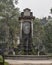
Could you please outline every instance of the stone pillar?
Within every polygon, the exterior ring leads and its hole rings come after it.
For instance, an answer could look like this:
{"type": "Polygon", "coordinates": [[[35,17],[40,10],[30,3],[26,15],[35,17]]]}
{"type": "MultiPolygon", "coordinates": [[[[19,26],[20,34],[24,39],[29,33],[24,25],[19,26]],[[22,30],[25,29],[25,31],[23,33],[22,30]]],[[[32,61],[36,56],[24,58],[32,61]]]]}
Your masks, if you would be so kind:
{"type": "Polygon", "coordinates": [[[20,23],[21,24],[20,27],[20,38],[22,38],[22,21],[24,20],[21,20],[20,23]]]}
{"type": "Polygon", "coordinates": [[[32,39],[33,37],[33,18],[31,22],[32,30],[32,39]]]}

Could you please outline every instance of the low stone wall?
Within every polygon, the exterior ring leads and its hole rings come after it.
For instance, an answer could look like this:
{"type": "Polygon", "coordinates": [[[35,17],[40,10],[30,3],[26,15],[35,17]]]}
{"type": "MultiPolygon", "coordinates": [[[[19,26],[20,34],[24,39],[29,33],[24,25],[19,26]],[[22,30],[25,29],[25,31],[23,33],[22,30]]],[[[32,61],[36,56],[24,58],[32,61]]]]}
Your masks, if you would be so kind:
{"type": "Polygon", "coordinates": [[[11,65],[52,65],[52,64],[8,64],[11,65]]]}
{"type": "Polygon", "coordinates": [[[13,55],[8,55],[3,58],[7,59],[18,60],[47,60],[52,59],[52,56],[48,56],[44,55],[40,56],[34,55],[19,55],[11,56],[13,55]]]}

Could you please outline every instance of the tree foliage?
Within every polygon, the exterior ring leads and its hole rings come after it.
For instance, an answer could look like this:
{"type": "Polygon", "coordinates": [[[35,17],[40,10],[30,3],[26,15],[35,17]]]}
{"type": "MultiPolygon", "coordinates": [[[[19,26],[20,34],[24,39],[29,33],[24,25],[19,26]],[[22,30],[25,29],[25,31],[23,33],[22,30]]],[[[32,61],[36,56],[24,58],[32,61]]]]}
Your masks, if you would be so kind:
{"type": "MultiPolygon", "coordinates": [[[[19,24],[18,20],[19,14],[19,8],[17,7],[16,9],[14,4],[16,3],[14,2],[19,0],[0,0],[0,43],[2,41],[3,43],[3,41],[8,44],[10,43],[10,44],[14,42],[11,42],[12,39],[12,41],[15,40],[16,35],[15,37],[16,34],[17,36],[19,29],[19,24]]],[[[8,46],[9,46],[10,45],[8,45],[8,46]]]]}
{"type": "Polygon", "coordinates": [[[45,45],[47,49],[48,52],[51,53],[52,53],[52,21],[48,21],[47,25],[45,26],[44,27],[46,36],[45,41],[45,45]]]}

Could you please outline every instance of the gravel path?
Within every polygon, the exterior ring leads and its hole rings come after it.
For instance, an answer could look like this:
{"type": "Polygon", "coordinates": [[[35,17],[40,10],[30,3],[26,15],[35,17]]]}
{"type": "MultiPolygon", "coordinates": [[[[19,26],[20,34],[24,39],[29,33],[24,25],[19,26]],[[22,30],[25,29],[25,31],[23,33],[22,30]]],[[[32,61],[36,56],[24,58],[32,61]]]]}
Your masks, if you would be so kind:
{"type": "Polygon", "coordinates": [[[4,60],[10,64],[51,64],[52,65],[52,60],[4,60]]]}

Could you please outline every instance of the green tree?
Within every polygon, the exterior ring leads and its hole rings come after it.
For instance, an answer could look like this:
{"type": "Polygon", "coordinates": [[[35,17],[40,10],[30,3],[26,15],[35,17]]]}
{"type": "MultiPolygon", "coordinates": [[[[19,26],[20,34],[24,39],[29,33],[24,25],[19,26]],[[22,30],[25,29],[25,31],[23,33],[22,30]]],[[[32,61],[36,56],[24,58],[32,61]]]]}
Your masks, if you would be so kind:
{"type": "MultiPolygon", "coordinates": [[[[19,22],[18,22],[18,17],[19,17],[19,8],[18,7],[15,7],[15,5],[14,4],[16,4],[17,5],[18,3],[15,3],[17,1],[18,2],[18,0],[0,0],[0,35],[2,38],[3,34],[4,34],[4,39],[6,44],[7,43],[8,47],[10,42],[11,43],[11,38],[12,38],[12,41],[15,40],[15,37],[19,30],[19,22]],[[11,33],[13,34],[11,35],[11,33]],[[2,34],[2,33],[4,33],[2,34]],[[14,36],[12,37],[12,36],[14,36]],[[2,34],[2,35],[1,34],[2,34]]],[[[0,38],[1,39],[1,38],[0,38]]],[[[2,40],[3,41],[3,40],[2,40]]],[[[12,43],[13,43],[13,42],[12,43]]]]}
{"type": "Polygon", "coordinates": [[[34,24],[34,35],[33,36],[34,40],[35,50],[36,54],[38,54],[39,56],[40,52],[43,52],[45,55],[45,47],[43,42],[45,37],[44,27],[40,24],[40,19],[35,19],[34,24]]]}
{"type": "Polygon", "coordinates": [[[51,20],[47,22],[49,23],[46,24],[46,26],[44,26],[45,31],[46,35],[45,41],[45,45],[48,52],[48,53],[52,53],[52,21],[51,20]]]}

